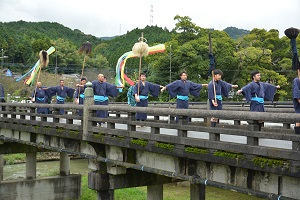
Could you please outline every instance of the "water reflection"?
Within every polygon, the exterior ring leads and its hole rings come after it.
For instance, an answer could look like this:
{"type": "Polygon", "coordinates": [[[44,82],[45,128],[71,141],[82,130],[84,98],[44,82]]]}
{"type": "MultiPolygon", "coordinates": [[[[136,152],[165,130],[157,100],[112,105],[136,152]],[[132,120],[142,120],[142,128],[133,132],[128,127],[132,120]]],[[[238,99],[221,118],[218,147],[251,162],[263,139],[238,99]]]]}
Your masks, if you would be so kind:
{"type": "MultiPolygon", "coordinates": [[[[3,178],[5,180],[10,180],[14,179],[25,178],[26,176],[26,163],[22,163],[20,164],[8,165],[4,165],[3,178]]],[[[59,169],[60,161],[47,161],[45,162],[38,162],[36,172],[37,176],[51,176],[56,175],[59,173],[59,169]]],[[[86,159],[76,159],[70,161],[70,173],[73,174],[85,174],[91,170],[89,169],[88,168],[88,160],[86,159]]]]}

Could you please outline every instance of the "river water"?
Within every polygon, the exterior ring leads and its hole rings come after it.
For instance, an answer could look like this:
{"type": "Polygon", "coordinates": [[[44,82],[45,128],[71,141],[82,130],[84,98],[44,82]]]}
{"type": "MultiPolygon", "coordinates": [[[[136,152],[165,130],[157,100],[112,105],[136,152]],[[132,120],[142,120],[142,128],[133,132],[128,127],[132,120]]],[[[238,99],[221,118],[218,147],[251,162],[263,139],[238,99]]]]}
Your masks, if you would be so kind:
{"type": "MultiPolygon", "coordinates": [[[[26,163],[22,163],[20,164],[8,165],[4,165],[3,179],[6,180],[11,180],[15,179],[24,178],[26,177],[26,163]]],[[[37,177],[40,176],[51,176],[59,174],[60,161],[59,160],[57,161],[53,161],[37,162],[37,170],[36,168],[37,177]]],[[[70,161],[70,173],[73,174],[85,174],[89,172],[90,170],[88,167],[88,160],[86,159],[74,159],[70,161]]]]}

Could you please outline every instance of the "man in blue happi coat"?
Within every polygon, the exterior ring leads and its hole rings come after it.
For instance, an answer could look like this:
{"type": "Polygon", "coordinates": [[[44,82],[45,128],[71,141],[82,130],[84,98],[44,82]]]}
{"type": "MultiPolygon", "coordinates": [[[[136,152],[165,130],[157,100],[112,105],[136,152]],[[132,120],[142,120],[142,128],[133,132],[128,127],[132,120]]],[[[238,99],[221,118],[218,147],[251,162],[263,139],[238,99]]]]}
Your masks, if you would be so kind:
{"type": "MultiPolygon", "coordinates": [[[[73,97],[75,90],[75,89],[68,87],[64,86],[64,80],[60,80],[60,85],[47,88],[47,92],[51,98],[56,95],[56,103],[59,104],[64,104],[67,96],[71,98],[73,98],[73,97]]],[[[60,115],[63,115],[64,113],[64,109],[60,109],[59,112],[60,115]]]]}
{"type": "MultiPolygon", "coordinates": [[[[134,91],[135,98],[137,107],[148,107],[148,96],[149,92],[153,97],[158,97],[160,90],[160,89],[164,87],[162,86],[148,82],[146,80],[146,75],[145,73],[141,73],[139,82],[135,84],[134,91]]],[[[136,120],[140,120],[143,121],[147,119],[147,113],[136,113],[136,120]]]]}
{"type": "MultiPolygon", "coordinates": [[[[40,104],[47,104],[48,102],[48,96],[45,89],[47,88],[44,85],[43,87],[41,82],[37,82],[36,88],[35,89],[32,93],[31,98],[32,96],[32,102],[34,102],[40,104]]],[[[47,108],[37,108],[37,113],[42,114],[47,114],[49,113],[49,109],[47,108]]]]}
{"type": "MultiPolygon", "coordinates": [[[[228,97],[231,88],[236,88],[239,86],[237,85],[233,85],[226,82],[222,80],[221,79],[223,75],[223,73],[221,70],[215,69],[213,72],[213,80],[209,82],[208,87],[208,95],[210,110],[222,110],[222,96],[227,97],[228,97]]],[[[211,126],[214,127],[215,127],[218,121],[218,118],[212,117],[211,120],[211,126]]]]}
{"type": "Polygon", "coordinates": [[[202,88],[202,86],[208,86],[208,84],[200,84],[194,83],[188,80],[187,79],[188,76],[186,72],[184,71],[183,70],[180,74],[180,80],[177,80],[167,85],[160,90],[162,91],[167,90],[169,93],[171,98],[177,97],[176,103],[177,101],[176,107],[180,109],[187,109],[189,104],[188,103],[189,97],[188,95],[190,94],[197,97],[200,95],[200,91],[202,88]]]}
{"type": "MultiPolygon", "coordinates": [[[[116,86],[105,81],[105,78],[103,74],[98,74],[98,80],[94,80],[92,83],[92,87],[94,92],[94,104],[97,105],[108,105],[108,98],[109,96],[113,97],[117,97],[119,90],[117,89],[124,86],[116,86]]],[[[96,112],[96,116],[100,118],[107,118],[108,114],[108,112],[104,110],[97,110],[96,112]]],[[[98,124],[101,125],[102,121],[98,124]]]]}
{"type": "MultiPolygon", "coordinates": [[[[293,82],[292,93],[293,91],[293,101],[294,109],[295,113],[296,113],[300,114],[300,82],[299,77],[298,77],[294,79],[293,82]]],[[[295,131],[296,134],[300,134],[300,123],[298,122],[297,122],[294,127],[295,131]]]]}
{"type": "MultiPolygon", "coordinates": [[[[84,88],[80,87],[79,86],[79,84],[75,85],[78,87],[76,90],[75,94],[74,95],[74,100],[76,104],[83,105],[84,101],[84,88]]],[[[86,84],[87,80],[85,77],[82,77],[81,80],[80,85],[84,85],[83,86],[86,84]]],[[[82,116],[82,112],[83,112],[81,108],[79,111],[79,116],[82,116]]]]}
{"type": "Polygon", "coordinates": [[[247,102],[250,102],[250,111],[263,112],[265,112],[264,105],[264,100],[266,99],[270,101],[273,101],[275,93],[276,93],[276,89],[280,88],[279,84],[276,86],[268,83],[262,82],[260,82],[261,76],[260,77],[260,72],[256,70],[255,70],[251,72],[251,74],[252,82],[237,91],[237,94],[242,93],[246,99],[247,102]]]}

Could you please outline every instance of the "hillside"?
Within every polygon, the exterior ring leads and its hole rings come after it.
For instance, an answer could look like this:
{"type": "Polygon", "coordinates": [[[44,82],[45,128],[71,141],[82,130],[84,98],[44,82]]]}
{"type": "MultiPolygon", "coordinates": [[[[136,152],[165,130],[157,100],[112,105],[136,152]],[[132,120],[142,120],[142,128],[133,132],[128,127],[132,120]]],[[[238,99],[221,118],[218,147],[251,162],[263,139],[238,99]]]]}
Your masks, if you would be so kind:
{"type": "Polygon", "coordinates": [[[224,31],[233,39],[237,39],[246,35],[250,33],[250,31],[249,30],[241,29],[234,27],[228,27],[223,30],[224,31]]]}

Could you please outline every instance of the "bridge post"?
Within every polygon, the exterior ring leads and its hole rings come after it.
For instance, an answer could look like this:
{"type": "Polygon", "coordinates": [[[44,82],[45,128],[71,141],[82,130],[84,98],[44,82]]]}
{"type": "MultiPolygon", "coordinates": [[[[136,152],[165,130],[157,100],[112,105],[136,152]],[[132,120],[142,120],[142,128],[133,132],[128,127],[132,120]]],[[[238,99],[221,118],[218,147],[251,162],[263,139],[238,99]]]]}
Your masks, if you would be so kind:
{"type": "MultiPolygon", "coordinates": [[[[151,133],[154,134],[160,134],[160,128],[155,127],[151,127],[151,133]]],[[[159,116],[154,116],[154,120],[157,121],[159,121],[159,116]]]]}
{"type": "MultiPolygon", "coordinates": [[[[248,123],[248,130],[253,131],[261,131],[261,129],[262,123],[256,120],[250,120],[252,121],[247,121],[248,123]]],[[[257,146],[258,144],[258,137],[252,137],[248,136],[247,139],[247,143],[248,145],[252,145],[257,146]]]]}
{"type": "Polygon", "coordinates": [[[160,185],[155,185],[147,186],[147,200],[163,200],[163,186],[162,184],[160,185]]]}
{"type": "Polygon", "coordinates": [[[36,152],[32,152],[34,153],[26,153],[26,179],[35,179],[36,177],[36,152]]]}
{"type": "MultiPolygon", "coordinates": [[[[177,116],[178,118],[178,125],[186,125],[187,123],[187,117],[185,116],[179,116],[181,115],[177,116]]],[[[177,135],[180,137],[187,137],[187,131],[185,130],[178,129],[178,131],[177,135]]]]}
{"type": "Polygon", "coordinates": [[[60,176],[69,176],[70,174],[70,159],[67,153],[63,152],[61,152],[60,155],[60,176]]]}
{"type": "MultiPolygon", "coordinates": [[[[128,121],[136,121],[135,117],[135,113],[133,112],[129,112],[128,115],[128,121]]],[[[130,131],[136,131],[136,125],[133,125],[129,123],[127,125],[127,130],[130,131]]]]}
{"type": "Polygon", "coordinates": [[[92,88],[92,84],[93,83],[89,82],[87,83],[86,84],[86,88],[84,92],[84,98],[83,115],[82,121],[83,133],[83,139],[86,140],[89,133],[88,132],[88,127],[92,125],[90,121],[88,120],[91,114],[89,110],[88,111],[89,106],[94,104],[94,93],[92,88]]]}

